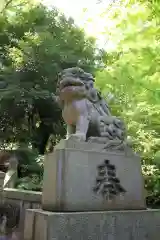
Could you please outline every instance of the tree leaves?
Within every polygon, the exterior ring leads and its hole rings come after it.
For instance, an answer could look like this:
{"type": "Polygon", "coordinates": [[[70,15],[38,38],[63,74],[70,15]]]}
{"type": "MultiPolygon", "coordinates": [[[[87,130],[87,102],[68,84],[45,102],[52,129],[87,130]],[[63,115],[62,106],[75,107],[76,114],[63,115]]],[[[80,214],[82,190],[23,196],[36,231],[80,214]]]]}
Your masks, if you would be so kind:
{"type": "MultiPolygon", "coordinates": [[[[97,57],[95,53],[96,49],[95,42],[93,38],[86,37],[84,32],[74,24],[74,20],[68,19],[56,9],[49,10],[41,4],[29,1],[17,0],[4,7],[3,14],[0,18],[0,30],[1,28],[0,41],[1,78],[0,87],[0,121],[4,123],[7,116],[7,128],[0,124],[0,131],[1,141],[11,141],[18,142],[26,139],[26,142],[32,142],[38,139],[37,134],[39,134],[39,139],[46,138],[45,143],[51,133],[57,134],[57,128],[63,136],[65,132],[64,129],[60,111],[52,95],[56,89],[57,78],[58,74],[62,69],[75,66],[79,66],[88,71],[94,72],[96,67],[95,62],[97,57]],[[41,122],[40,128],[36,127],[37,120],[41,122]],[[60,122],[62,130],[59,128],[60,122]],[[50,125],[48,128],[48,121],[50,125]]],[[[40,142],[41,148],[40,152],[43,153],[45,148],[40,142]]]]}
{"type": "Polygon", "coordinates": [[[120,115],[125,121],[128,127],[128,134],[132,139],[136,151],[140,153],[142,157],[143,171],[145,179],[145,184],[148,191],[148,195],[147,200],[148,204],[156,205],[160,203],[159,191],[160,181],[159,175],[160,173],[159,169],[160,156],[159,158],[160,140],[160,67],[159,62],[160,51],[159,42],[160,36],[159,25],[160,15],[158,15],[159,7],[155,1],[143,1],[143,3],[133,1],[125,2],[120,0],[120,6],[113,4],[109,12],[106,9],[107,17],[112,24],[110,28],[106,26],[106,32],[104,36],[109,41],[113,43],[114,48],[108,49],[108,53],[106,59],[106,66],[105,70],[97,72],[96,81],[97,86],[102,90],[106,96],[106,91],[114,97],[109,102],[112,111],[114,115],[120,115]]]}
{"type": "Polygon", "coordinates": [[[110,39],[113,41],[119,38],[119,33],[121,33],[120,38],[121,39],[117,44],[116,50],[108,52],[109,60],[105,70],[97,73],[97,84],[104,93],[107,91],[112,93],[115,97],[111,103],[114,113],[121,114],[127,123],[128,125],[128,132],[132,137],[135,143],[136,150],[141,151],[145,158],[152,160],[157,149],[158,151],[158,144],[160,136],[160,129],[158,126],[158,122],[160,122],[160,93],[159,70],[159,44],[157,44],[157,40],[159,37],[159,27],[156,23],[154,17],[151,19],[152,11],[148,8],[147,4],[135,3],[137,4],[121,3],[120,6],[107,13],[110,18],[115,24],[116,28],[109,28],[106,35],[110,32],[110,39]]]}

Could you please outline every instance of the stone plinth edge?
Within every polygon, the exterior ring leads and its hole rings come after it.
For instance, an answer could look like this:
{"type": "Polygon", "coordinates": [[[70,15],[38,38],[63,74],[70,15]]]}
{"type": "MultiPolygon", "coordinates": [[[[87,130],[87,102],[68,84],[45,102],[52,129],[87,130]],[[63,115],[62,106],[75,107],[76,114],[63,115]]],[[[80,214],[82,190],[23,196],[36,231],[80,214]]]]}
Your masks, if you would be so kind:
{"type": "Polygon", "coordinates": [[[73,239],[80,240],[85,240],[90,239],[95,240],[99,239],[104,240],[108,239],[117,240],[160,240],[160,210],[145,210],[123,211],[106,211],[96,212],[62,213],[58,213],[50,212],[39,210],[35,210],[27,210],[26,213],[24,235],[24,240],[51,240],[55,239],[60,240],[69,240],[73,239]]]}

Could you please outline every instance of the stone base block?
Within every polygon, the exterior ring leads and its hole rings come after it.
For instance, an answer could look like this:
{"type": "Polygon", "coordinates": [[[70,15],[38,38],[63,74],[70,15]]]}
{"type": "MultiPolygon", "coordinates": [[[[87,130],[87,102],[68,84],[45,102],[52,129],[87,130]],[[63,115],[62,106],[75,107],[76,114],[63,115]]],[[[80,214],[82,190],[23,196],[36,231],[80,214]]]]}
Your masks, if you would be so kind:
{"type": "Polygon", "coordinates": [[[25,219],[24,240],[90,240],[154,240],[160,240],[160,210],[146,210],[124,211],[91,212],[67,213],[58,213],[48,212],[40,210],[35,210],[27,210],[25,219]]]}
{"type": "Polygon", "coordinates": [[[42,209],[48,211],[90,211],[113,210],[146,209],[145,202],[144,187],[143,176],[142,178],[140,158],[131,151],[126,152],[104,151],[100,149],[101,145],[86,143],[63,141],[56,149],[53,153],[49,154],[45,160],[44,167],[44,176],[42,198],[42,209]]]}

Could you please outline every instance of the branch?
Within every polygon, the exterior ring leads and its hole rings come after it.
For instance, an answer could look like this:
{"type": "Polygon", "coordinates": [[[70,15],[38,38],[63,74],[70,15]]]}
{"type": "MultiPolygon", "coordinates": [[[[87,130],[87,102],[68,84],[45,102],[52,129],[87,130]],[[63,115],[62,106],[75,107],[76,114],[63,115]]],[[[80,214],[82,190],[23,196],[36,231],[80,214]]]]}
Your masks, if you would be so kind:
{"type": "Polygon", "coordinates": [[[4,6],[4,7],[0,13],[3,13],[9,5],[10,4],[11,4],[13,0],[8,0],[4,6]]]}
{"type": "Polygon", "coordinates": [[[13,5],[13,8],[21,7],[28,3],[28,1],[25,1],[21,3],[16,5],[13,5]]]}
{"type": "MultiPolygon", "coordinates": [[[[23,6],[29,2],[26,0],[27,1],[23,1],[23,2],[16,5],[13,5],[12,8],[22,7],[23,6]]],[[[5,5],[1,12],[0,13],[3,13],[4,9],[5,11],[6,9],[9,5],[10,4],[14,1],[12,0],[8,0],[5,5]]],[[[0,1],[1,1],[2,0],[0,0],[0,1]]]]}
{"type": "Polygon", "coordinates": [[[5,4],[5,5],[1,12],[0,13],[4,13],[2,12],[5,11],[7,7],[11,4],[13,0],[8,0],[5,4]]]}

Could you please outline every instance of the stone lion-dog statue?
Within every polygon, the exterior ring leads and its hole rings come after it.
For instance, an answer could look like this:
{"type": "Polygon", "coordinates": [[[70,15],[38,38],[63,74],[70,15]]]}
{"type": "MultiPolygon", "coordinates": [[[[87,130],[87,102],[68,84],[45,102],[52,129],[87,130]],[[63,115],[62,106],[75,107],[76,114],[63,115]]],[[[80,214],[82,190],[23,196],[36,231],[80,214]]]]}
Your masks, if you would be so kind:
{"type": "Polygon", "coordinates": [[[105,144],[105,148],[111,148],[120,149],[124,146],[125,138],[125,127],[122,121],[116,117],[111,115],[111,114],[106,101],[101,95],[101,94],[94,86],[94,79],[92,75],[77,67],[74,67],[63,70],[59,75],[59,79],[57,85],[57,89],[58,101],[62,109],[62,115],[65,122],[67,126],[67,139],[73,137],[80,141],[95,142],[105,144]]]}

